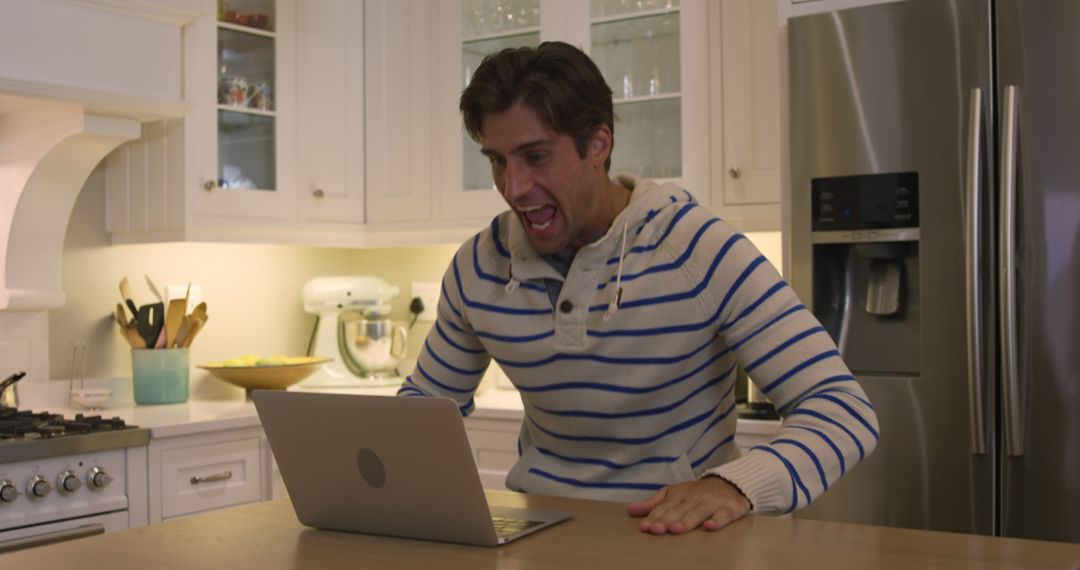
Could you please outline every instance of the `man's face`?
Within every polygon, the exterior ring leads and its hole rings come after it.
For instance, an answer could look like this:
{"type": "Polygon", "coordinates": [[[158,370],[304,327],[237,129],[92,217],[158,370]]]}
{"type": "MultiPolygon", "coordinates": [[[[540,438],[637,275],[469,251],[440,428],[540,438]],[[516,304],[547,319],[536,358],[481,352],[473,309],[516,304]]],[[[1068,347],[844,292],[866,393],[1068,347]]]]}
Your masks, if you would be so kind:
{"type": "Polygon", "coordinates": [[[571,136],[552,131],[530,107],[519,102],[505,112],[485,114],[481,124],[482,152],[489,158],[496,187],[521,221],[534,248],[541,254],[553,254],[569,248],[575,251],[587,244],[606,228],[600,217],[600,194],[605,191],[606,173],[603,167],[608,147],[594,135],[586,143],[586,157],[580,157],[571,136]]]}

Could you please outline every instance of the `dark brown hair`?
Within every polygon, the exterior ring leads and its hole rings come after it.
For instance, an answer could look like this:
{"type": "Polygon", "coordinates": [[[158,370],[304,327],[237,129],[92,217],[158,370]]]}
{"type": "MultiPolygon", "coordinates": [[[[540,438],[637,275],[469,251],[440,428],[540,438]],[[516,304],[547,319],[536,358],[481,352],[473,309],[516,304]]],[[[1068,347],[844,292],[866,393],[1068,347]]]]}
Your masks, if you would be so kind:
{"type": "MultiPolygon", "coordinates": [[[[611,129],[614,147],[614,134],[612,92],[594,62],[580,49],[564,42],[545,42],[535,49],[530,47],[508,48],[485,57],[461,96],[459,106],[466,130],[473,139],[480,142],[482,120],[485,114],[505,112],[520,100],[536,112],[550,129],[572,136],[580,157],[585,158],[587,139],[600,125],[605,124],[611,129]]],[[[609,155],[604,167],[609,170],[611,160],[609,155]]]]}

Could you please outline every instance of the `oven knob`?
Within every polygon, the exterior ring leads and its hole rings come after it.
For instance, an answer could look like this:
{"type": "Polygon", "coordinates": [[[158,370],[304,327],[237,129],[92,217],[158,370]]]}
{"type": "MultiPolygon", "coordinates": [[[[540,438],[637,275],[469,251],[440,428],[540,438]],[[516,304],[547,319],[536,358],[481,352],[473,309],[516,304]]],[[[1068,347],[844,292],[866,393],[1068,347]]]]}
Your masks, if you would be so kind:
{"type": "Polygon", "coordinates": [[[42,498],[48,495],[52,491],[52,487],[44,477],[40,475],[35,475],[28,484],[27,489],[27,493],[31,499],[42,498]]]}
{"type": "Polygon", "coordinates": [[[91,489],[100,489],[105,487],[112,482],[113,478],[109,475],[100,467],[95,467],[87,474],[87,482],[91,489]]]}
{"type": "Polygon", "coordinates": [[[57,490],[62,494],[68,494],[77,490],[81,485],[80,479],[70,470],[66,470],[59,475],[57,481],[57,490]]]}
{"type": "Polygon", "coordinates": [[[18,498],[21,494],[13,482],[7,479],[0,481],[0,505],[12,502],[18,498]]]}

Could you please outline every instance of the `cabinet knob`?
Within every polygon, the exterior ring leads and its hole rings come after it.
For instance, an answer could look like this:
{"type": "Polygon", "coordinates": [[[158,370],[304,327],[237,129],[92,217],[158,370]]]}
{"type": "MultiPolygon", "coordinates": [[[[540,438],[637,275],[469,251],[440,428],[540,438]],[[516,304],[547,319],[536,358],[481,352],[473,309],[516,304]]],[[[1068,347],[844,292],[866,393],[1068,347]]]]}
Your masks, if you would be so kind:
{"type": "Polygon", "coordinates": [[[735,179],[739,178],[741,174],[741,170],[737,167],[733,167],[729,168],[728,173],[731,178],[735,179]]]}
{"type": "Polygon", "coordinates": [[[312,193],[314,197],[320,199],[324,198],[325,194],[323,190],[321,188],[319,189],[315,189],[312,193]]]}
{"type": "Polygon", "coordinates": [[[212,191],[218,188],[217,181],[209,180],[204,183],[203,188],[207,191],[212,191]]]}

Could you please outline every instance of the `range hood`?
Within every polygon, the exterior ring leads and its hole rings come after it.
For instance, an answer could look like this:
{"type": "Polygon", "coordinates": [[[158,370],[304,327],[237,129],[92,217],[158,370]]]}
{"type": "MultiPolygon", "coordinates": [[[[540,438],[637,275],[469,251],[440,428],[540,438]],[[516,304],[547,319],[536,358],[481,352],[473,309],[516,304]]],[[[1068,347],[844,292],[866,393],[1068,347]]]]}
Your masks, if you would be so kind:
{"type": "Polygon", "coordinates": [[[94,167],[117,146],[141,136],[141,122],[182,117],[187,109],[182,92],[182,32],[185,25],[200,15],[202,4],[188,0],[0,0],[0,53],[19,55],[0,59],[0,310],[43,310],[64,305],[64,296],[60,286],[61,253],[68,220],[78,194],[94,167]]]}

